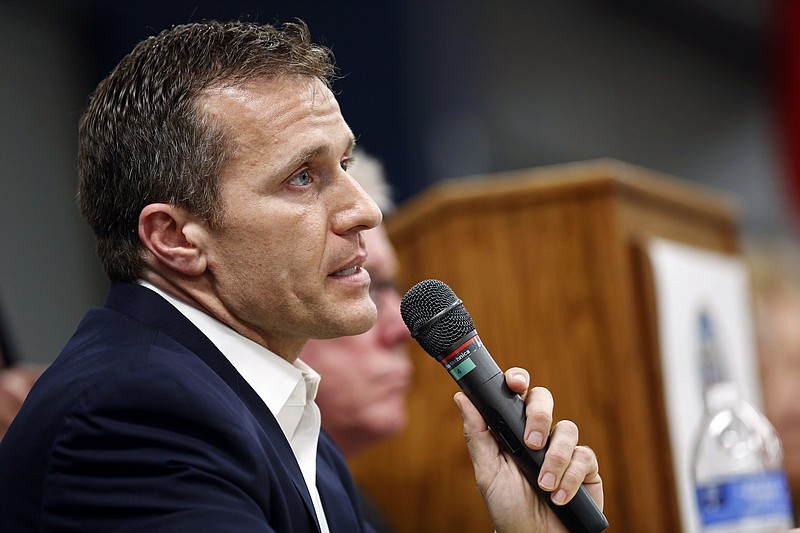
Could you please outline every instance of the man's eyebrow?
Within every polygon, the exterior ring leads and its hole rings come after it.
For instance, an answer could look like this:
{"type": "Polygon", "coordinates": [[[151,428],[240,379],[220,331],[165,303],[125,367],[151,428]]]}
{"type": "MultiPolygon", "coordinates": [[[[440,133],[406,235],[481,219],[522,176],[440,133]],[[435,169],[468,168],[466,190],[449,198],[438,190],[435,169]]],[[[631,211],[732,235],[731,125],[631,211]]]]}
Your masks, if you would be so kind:
{"type": "MultiPolygon", "coordinates": [[[[288,168],[292,170],[302,165],[306,162],[312,159],[329,154],[331,150],[329,145],[321,145],[310,149],[302,153],[298,156],[292,159],[287,165],[288,168]]],[[[351,152],[355,148],[356,142],[355,137],[351,135],[346,152],[351,152]]]]}
{"type": "Polygon", "coordinates": [[[291,172],[292,171],[301,166],[309,160],[329,153],[330,147],[321,145],[319,146],[308,150],[291,159],[287,166],[291,172]]]}

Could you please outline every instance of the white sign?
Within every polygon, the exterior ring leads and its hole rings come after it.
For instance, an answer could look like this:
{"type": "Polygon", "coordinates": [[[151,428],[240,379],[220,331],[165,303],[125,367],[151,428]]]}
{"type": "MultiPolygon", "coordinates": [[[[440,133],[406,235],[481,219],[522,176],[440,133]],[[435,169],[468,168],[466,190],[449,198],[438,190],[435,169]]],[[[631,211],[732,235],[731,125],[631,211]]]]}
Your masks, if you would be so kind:
{"type": "Polygon", "coordinates": [[[649,252],[654,278],[663,383],[677,488],[684,533],[692,533],[701,531],[691,471],[693,448],[703,412],[700,315],[705,312],[711,320],[717,341],[730,377],[739,384],[745,397],[756,405],[762,406],[758,376],[751,296],[747,269],[742,259],[660,239],[650,243],[649,252]]]}

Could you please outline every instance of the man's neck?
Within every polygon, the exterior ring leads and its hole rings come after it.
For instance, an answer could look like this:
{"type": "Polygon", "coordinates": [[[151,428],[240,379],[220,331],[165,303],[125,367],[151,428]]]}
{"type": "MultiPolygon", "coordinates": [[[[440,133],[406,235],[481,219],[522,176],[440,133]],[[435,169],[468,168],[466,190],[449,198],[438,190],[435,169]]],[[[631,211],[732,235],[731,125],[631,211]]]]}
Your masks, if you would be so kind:
{"type": "Polygon", "coordinates": [[[139,281],[175,299],[208,315],[231,328],[239,334],[271,351],[292,364],[297,359],[307,339],[276,339],[268,337],[241,320],[228,310],[222,301],[203,280],[173,280],[150,270],[145,270],[142,274],[139,281]]]}

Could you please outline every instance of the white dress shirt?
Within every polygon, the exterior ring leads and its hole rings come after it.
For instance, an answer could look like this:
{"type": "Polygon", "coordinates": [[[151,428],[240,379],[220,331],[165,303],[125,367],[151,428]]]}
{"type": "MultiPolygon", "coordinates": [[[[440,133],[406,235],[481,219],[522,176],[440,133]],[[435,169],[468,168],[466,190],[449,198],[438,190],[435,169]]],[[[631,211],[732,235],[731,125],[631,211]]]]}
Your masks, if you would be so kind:
{"type": "Polygon", "coordinates": [[[321,423],[320,412],[315,400],[320,379],[319,374],[299,359],[292,364],[260,345],[241,335],[228,326],[200,310],[177,299],[148,282],[140,280],[139,284],[156,292],[169,302],[209,338],[260,397],[275,417],[287,438],[296,457],[309,491],[323,533],[328,533],[329,529],[316,485],[316,455],[321,423]]]}

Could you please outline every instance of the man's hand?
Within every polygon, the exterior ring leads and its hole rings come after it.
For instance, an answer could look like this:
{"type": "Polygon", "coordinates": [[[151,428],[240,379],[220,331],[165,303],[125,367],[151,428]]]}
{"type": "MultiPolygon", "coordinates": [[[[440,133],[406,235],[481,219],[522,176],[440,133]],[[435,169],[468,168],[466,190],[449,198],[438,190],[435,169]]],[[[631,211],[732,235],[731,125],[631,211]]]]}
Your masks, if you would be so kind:
{"type": "Polygon", "coordinates": [[[16,415],[31,388],[42,372],[41,368],[32,366],[22,365],[17,365],[10,368],[0,370],[0,439],[1,441],[13,419],[16,415]]]}
{"type": "MultiPolygon", "coordinates": [[[[544,533],[565,532],[565,528],[546,503],[541,501],[509,454],[503,451],[489,430],[481,415],[463,392],[458,392],[454,398],[462,414],[465,438],[473,464],[478,486],[485,501],[497,533],[538,532],[544,533]]],[[[524,398],[526,406],[525,440],[530,449],[542,449],[550,433],[550,442],[538,480],[540,488],[550,492],[554,502],[560,505],[570,501],[583,483],[600,509],[603,509],[603,489],[596,456],[590,448],[578,445],[578,427],[571,421],[561,421],[552,428],[553,398],[547,389],[539,387],[528,390],[530,378],[527,370],[513,367],[504,373],[509,387],[524,398]]]]}

